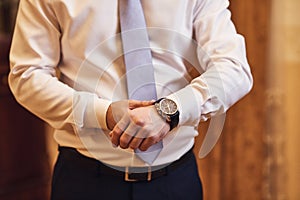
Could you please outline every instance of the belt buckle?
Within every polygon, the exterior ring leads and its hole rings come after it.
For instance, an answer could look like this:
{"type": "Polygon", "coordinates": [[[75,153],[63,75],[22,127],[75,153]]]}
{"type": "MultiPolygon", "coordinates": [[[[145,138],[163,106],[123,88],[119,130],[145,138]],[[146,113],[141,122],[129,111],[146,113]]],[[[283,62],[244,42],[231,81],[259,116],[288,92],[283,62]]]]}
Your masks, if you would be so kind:
{"type": "MultiPolygon", "coordinates": [[[[137,179],[133,179],[128,176],[132,173],[129,172],[129,167],[125,167],[125,175],[124,180],[128,182],[136,182],[140,180],[137,179]]],[[[150,165],[148,168],[147,177],[147,181],[151,181],[152,177],[152,173],[150,165]]]]}

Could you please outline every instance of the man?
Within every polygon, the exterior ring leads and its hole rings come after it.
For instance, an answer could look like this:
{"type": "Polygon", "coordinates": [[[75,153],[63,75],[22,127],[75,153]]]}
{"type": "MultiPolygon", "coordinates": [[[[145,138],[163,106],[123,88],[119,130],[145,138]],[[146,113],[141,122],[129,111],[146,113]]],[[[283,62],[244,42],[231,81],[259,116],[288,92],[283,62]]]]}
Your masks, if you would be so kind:
{"type": "Polygon", "coordinates": [[[120,15],[118,9],[122,0],[101,0],[79,1],[51,0],[21,0],[10,54],[11,68],[9,79],[10,86],[17,100],[25,107],[56,129],[54,136],[60,147],[60,152],[54,171],[52,187],[52,199],[192,199],[202,199],[202,188],[194,156],[191,151],[199,122],[219,114],[225,113],[228,108],[250,91],[252,84],[252,76],[247,62],[243,37],[237,34],[233,24],[230,19],[229,2],[225,0],[141,0],[149,37],[157,95],[157,99],[144,101],[128,98],[128,89],[126,84],[130,81],[125,70],[120,24],[120,15]],[[151,161],[145,161],[139,154],[158,151],[151,161]],[[162,144],[162,148],[154,149],[157,144],[162,144]]]}

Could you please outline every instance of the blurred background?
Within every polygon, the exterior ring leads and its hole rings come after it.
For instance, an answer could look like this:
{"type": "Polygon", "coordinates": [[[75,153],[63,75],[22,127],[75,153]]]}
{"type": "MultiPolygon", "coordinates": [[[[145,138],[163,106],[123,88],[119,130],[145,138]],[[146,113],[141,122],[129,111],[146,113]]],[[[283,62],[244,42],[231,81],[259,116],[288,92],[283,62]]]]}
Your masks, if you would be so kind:
{"type": "MultiPolygon", "coordinates": [[[[247,45],[247,53],[254,77],[254,86],[251,92],[228,111],[224,130],[215,148],[204,159],[198,159],[200,173],[203,183],[205,200],[300,200],[300,146],[300,128],[299,124],[300,102],[300,41],[299,37],[300,27],[300,0],[231,0],[230,10],[232,11],[232,18],[237,28],[238,32],[245,36],[247,45]]],[[[9,48],[19,0],[0,0],[0,161],[0,200],[45,200],[49,199],[51,175],[57,152],[57,145],[52,138],[53,129],[18,105],[9,90],[7,82],[7,75],[9,70],[8,57],[9,48]]],[[[198,155],[209,121],[200,125],[199,129],[200,135],[196,139],[195,153],[198,155]]]]}

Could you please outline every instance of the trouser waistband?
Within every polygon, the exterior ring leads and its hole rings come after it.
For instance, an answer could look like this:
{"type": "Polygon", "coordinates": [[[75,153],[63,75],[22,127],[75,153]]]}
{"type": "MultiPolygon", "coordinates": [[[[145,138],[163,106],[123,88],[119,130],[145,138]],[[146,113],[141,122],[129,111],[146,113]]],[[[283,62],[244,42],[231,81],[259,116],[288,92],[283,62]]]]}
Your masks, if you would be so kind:
{"type": "Polygon", "coordinates": [[[125,167],[113,166],[107,165],[95,159],[87,157],[79,153],[75,148],[67,147],[61,147],[60,145],[59,149],[60,153],[67,157],[77,158],[78,162],[83,162],[89,166],[93,168],[98,168],[100,174],[103,174],[120,177],[126,181],[130,181],[134,182],[141,181],[150,181],[159,177],[167,175],[167,173],[175,170],[183,165],[193,157],[193,153],[192,148],[179,159],[171,163],[163,165],[146,167],[125,167]]]}

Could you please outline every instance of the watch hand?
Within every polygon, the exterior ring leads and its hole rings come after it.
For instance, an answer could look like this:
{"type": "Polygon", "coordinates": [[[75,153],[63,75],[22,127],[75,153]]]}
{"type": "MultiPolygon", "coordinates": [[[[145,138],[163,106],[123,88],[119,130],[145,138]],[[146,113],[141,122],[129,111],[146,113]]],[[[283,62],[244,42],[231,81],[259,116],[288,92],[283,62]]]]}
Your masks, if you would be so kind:
{"type": "Polygon", "coordinates": [[[171,109],[169,104],[167,104],[167,105],[168,110],[169,114],[171,109]]]}

